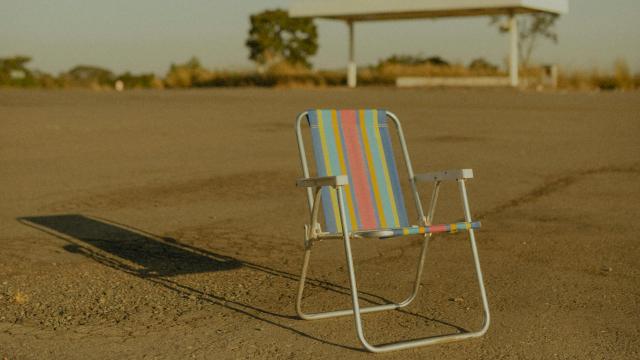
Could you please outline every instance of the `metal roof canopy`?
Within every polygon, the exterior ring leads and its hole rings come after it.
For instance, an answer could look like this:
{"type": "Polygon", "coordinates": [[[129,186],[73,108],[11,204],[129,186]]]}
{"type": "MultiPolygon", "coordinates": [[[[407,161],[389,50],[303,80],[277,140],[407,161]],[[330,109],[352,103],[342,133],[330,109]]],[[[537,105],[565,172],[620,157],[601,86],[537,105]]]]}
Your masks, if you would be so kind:
{"type": "Polygon", "coordinates": [[[510,43],[510,77],[512,86],[518,86],[518,33],[515,18],[517,14],[534,13],[540,13],[563,14],[568,12],[568,0],[396,0],[392,1],[386,0],[299,0],[290,5],[289,14],[293,17],[303,17],[320,18],[346,21],[349,27],[349,53],[348,82],[350,87],[356,87],[356,68],[354,60],[354,38],[353,23],[360,21],[371,21],[417,19],[451,17],[503,15],[509,15],[510,43]]]}

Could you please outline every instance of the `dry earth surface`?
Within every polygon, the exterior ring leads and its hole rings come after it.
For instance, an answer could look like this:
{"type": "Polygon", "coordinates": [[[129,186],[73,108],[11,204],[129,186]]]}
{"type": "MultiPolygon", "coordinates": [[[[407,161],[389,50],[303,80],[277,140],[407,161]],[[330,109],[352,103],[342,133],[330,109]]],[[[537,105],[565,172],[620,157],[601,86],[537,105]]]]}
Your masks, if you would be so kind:
{"type": "MultiPolygon", "coordinates": [[[[502,90],[399,90],[395,89],[281,90],[239,89],[235,90],[108,92],[60,91],[0,91],[0,359],[189,358],[363,358],[498,359],[631,359],[640,357],[640,253],[637,218],[640,213],[640,93],[537,93],[502,90]],[[492,326],[484,338],[375,356],[360,350],[351,317],[309,322],[295,317],[294,301],[302,255],[302,225],[308,220],[304,192],[293,185],[300,173],[293,126],[296,113],[312,107],[383,107],[395,111],[402,119],[416,172],[472,166],[477,177],[468,184],[473,214],[484,223],[477,237],[492,314],[492,326]]],[[[407,310],[365,315],[366,333],[373,343],[473,330],[480,326],[482,319],[467,237],[462,233],[437,237],[431,241],[420,295],[407,310]]],[[[410,290],[421,238],[404,238],[384,241],[356,240],[353,244],[364,304],[403,298],[410,290]]],[[[315,246],[305,306],[308,310],[331,309],[350,305],[342,244],[327,242],[315,246]]],[[[436,222],[459,220],[462,214],[456,187],[449,185],[441,194],[436,222]]],[[[428,201],[429,185],[421,185],[422,198],[428,201]]]]}

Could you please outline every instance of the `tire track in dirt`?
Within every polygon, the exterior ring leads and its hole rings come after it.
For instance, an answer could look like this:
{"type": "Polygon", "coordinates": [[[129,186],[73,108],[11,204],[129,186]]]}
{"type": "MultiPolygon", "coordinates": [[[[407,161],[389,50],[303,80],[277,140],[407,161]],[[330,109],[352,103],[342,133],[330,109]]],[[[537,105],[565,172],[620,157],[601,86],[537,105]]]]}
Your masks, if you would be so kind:
{"type": "MultiPolygon", "coordinates": [[[[640,164],[636,164],[629,166],[606,166],[578,171],[568,175],[562,176],[545,183],[518,197],[507,201],[487,211],[479,213],[474,219],[481,220],[489,216],[499,214],[508,210],[537,200],[540,198],[551,195],[559,191],[563,190],[581,180],[586,176],[600,175],[609,173],[618,174],[640,174],[640,164]]],[[[386,258],[390,255],[386,253],[379,253],[374,257],[360,261],[362,264],[380,261],[390,262],[404,256],[404,249],[412,244],[404,244],[396,248],[402,250],[401,254],[397,254],[390,258],[386,258]]]]}
{"type": "Polygon", "coordinates": [[[565,189],[581,180],[586,176],[606,174],[640,174],[640,164],[634,164],[629,166],[606,166],[578,171],[570,174],[559,177],[547,182],[520,196],[507,201],[487,211],[479,213],[476,217],[477,220],[481,220],[489,216],[499,214],[513,208],[536,201],[540,198],[547,196],[565,189]]]}

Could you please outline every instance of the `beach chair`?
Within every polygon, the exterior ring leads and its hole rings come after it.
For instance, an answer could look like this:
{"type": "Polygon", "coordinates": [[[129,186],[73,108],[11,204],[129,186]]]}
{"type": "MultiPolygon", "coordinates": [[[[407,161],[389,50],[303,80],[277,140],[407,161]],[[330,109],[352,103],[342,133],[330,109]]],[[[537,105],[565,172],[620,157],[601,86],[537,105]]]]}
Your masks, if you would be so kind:
{"type": "Polygon", "coordinates": [[[466,180],[473,178],[472,169],[449,170],[414,175],[400,121],[393,113],[383,110],[310,110],[299,114],[296,123],[296,132],[304,178],[297,180],[297,187],[306,188],[310,213],[310,223],[305,225],[304,256],[296,303],[296,310],[301,319],[311,320],[350,315],[354,316],[357,336],[366,350],[373,352],[384,352],[479,337],[487,331],[491,320],[473,230],[480,227],[480,222],[472,221],[465,184],[466,180]],[[362,314],[380,311],[398,309],[409,305],[416,297],[419,289],[429,238],[436,233],[452,233],[458,231],[467,231],[469,238],[482,302],[484,319],[481,329],[477,331],[435,336],[374,346],[368,342],[363,331],[362,314]],[[408,235],[422,235],[423,239],[412,292],[404,301],[366,307],[360,306],[351,247],[351,238],[383,239],[408,235]],[[315,313],[305,313],[301,307],[311,250],[315,242],[330,239],[343,239],[352,300],[352,309],[315,313]],[[458,186],[464,212],[464,222],[433,225],[432,221],[441,183],[454,180],[458,186]],[[414,226],[410,225],[394,156],[389,129],[391,122],[396,128],[418,217],[414,226]],[[302,131],[303,122],[310,126],[317,176],[310,177],[302,131]],[[428,212],[425,216],[417,188],[416,182],[429,182],[434,184],[428,212]],[[324,228],[319,224],[319,213],[321,204],[324,216],[324,228]]]}

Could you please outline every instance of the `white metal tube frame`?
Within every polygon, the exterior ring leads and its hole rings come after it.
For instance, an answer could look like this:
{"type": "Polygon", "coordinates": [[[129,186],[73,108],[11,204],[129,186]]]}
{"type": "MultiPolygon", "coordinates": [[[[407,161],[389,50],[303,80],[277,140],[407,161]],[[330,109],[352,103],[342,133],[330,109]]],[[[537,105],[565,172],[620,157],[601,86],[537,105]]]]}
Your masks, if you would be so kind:
{"type": "Polygon", "coordinates": [[[519,87],[519,35],[518,24],[516,15],[512,12],[509,16],[508,24],[509,32],[509,45],[510,49],[509,58],[509,71],[510,85],[513,87],[519,87]]]}
{"type": "MultiPolygon", "coordinates": [[[[342,176],[335,177],[333,181],[322,178],[310,179],[301,130],[301,122],[309,113],[303,112],[298,117],[296,123],[296,131],[304,179],[298,182],[299,186],[307,187],[308,200],[311,217],[310,225],[305,225],[305,250],[296,303],[296,311],[299,317],[306,320],[312,320],[353,315],[358,339],[366,350],[377,353],[450,342],[479,337],[485,334],[490,324],[490,312],[473,229],[468,229],[470,242],[483,309],[483,324],[479,331],[434,336],[380,345],[373,345],[368,342],[364,333],[362,314],[373,312],[397,309],[407,306],[416,298],[420,285],[428,244],[431,234],[425,234],[418,262],[412,292],[407,298],[400,302],[364,307],[360,308],[356,277],[351,247],[351,237],[346,220],[343,187],[347,185],[342,176]],[[320,203],[320,191],[323,186],[335,187],[339,210],[347,265],[348,269],[353,308],[349,309],[315,313],[305,313],[302,309],[303,292],[313,243],[320,240],[321,229],[317,221],[320,203]]],[[[401,125],[395,114],[387,112],[388,116],[393,120],[396,126],[418,214],[420,225],[431,225],[435,211],[439,190],[442,180],[455,180],[446,176],[414,176],[401,125]],[[424,215],[416,184],[418,180],[433,181],[434,185],[428,215],[424,215]]],[[[456,179],[463,205],[465,221],[472,222],[465,183],[465,176],[456,179]]]]}

